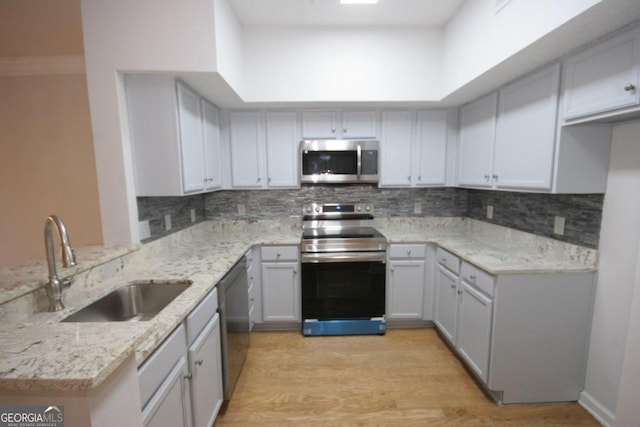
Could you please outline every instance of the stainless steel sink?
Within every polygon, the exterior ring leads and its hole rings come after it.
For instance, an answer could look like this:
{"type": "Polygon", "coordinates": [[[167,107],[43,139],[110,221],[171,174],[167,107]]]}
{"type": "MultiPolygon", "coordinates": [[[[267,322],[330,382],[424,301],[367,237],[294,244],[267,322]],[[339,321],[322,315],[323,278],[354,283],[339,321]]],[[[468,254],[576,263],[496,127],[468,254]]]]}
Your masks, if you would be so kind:
{"type": "Polygon", "coordinates": [[[148,282],[135,282],[123,287],[114,290],[105,296],[62,320],[62,322],[85,322],[140,321],[150,320],[193,283],[189,281],[175,282],[148,282]]]}

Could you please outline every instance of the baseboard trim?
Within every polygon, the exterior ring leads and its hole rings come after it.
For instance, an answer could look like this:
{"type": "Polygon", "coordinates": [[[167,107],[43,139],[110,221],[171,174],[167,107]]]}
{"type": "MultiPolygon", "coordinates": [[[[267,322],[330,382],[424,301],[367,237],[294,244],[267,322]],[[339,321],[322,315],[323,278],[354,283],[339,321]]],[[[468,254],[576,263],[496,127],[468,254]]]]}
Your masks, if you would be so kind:
{"type": "Polygon", "coordinates": [[[578,403],[594,417],[599,422],[606,427],[613,427],[615,422],[615,414],[614,414],[586,391],[582,391],[579,398],[578,403]]]}
{"type": "Polygon", "coordinates": [[[44,56],[22,57],[4,57],[0,58],[0,77],[18,76],[55,75],[78,74],[86,74],[85,59],[83,55],[62,55],[60,56],[44,56]]]}

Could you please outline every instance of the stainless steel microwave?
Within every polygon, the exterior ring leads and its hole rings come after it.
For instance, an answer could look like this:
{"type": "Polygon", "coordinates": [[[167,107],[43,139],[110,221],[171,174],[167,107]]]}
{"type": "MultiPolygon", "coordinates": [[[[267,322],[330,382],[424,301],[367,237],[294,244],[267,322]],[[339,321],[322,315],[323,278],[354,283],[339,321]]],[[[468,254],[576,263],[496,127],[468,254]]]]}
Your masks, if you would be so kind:
{"type": "Polygon", "coordinates": [[[379,176],[379,141],[375,140],[303,140],[300,144],[301,170],[301,183],[377,183],[379,176]]]}

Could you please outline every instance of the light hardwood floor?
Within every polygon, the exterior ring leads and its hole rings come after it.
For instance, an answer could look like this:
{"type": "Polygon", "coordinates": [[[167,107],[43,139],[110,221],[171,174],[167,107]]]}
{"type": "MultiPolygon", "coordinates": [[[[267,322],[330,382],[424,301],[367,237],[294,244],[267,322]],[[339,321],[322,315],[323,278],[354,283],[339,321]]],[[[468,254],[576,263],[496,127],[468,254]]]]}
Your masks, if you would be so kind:
{"type": "Polygon", "coordinates": [[[576,403],[562,404],[498,406],[485,395],[433,329],[392,329],[384,336],[304,337],[298,332],[259,332],[252,334],[251,349],[231,402],[218,417],[215,426],[335,426],[339,425],[384,426],[469,426],[479,427],[544,426],[601,426],[598,422],[576,403]]]}

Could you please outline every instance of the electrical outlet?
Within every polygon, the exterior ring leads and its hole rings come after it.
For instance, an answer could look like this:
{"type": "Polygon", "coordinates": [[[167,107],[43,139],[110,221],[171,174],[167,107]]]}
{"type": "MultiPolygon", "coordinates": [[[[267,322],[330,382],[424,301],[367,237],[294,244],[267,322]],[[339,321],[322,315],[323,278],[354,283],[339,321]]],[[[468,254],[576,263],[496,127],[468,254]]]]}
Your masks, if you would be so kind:
{"type": "Polygon", "coordinates": [[[151,237],[150,224],[149,220],[145,220],[143,221],[139,221],[139,239],[142,240],[146,239],[151,237]]]}
{"type": "Polygon", "coordinates": [[[487,219],[493,219],[494,211],[494,207],[492,205],[488,205],[487,208],[487,215],[486,213],[487,219]]]}
{"type": "Polygon", "coordinates": [[[165,214],[164,218],[165,220],[165,227],[166,231],[172,230],[170,229],[172,228],[171,215],[169,214],[165,214]]]}
{"type": "Polygon", "coordinates": [[[560,235],[564,235],[565,229],[565,217],[555,216],[554,221],[554,233],[560,235]]]}
{"type": "Polygon", "coordinates": [[[414,205],[414,214],[421,214],[422,212],[422,206],[420,202],[415,202],[414,205]]]}
{"type": "Polygon", "coordinates": [[[245,216],[246,214],[246,209],[244,204],[239,204],[237,205],[238,215],[241,216],[245,216]]]}
{"type": "Polygon", "coordinates": [[[190,212],[190,218],[192,223],[196,221],[196,211],[195,209],[191,209],[190,212]]]}

